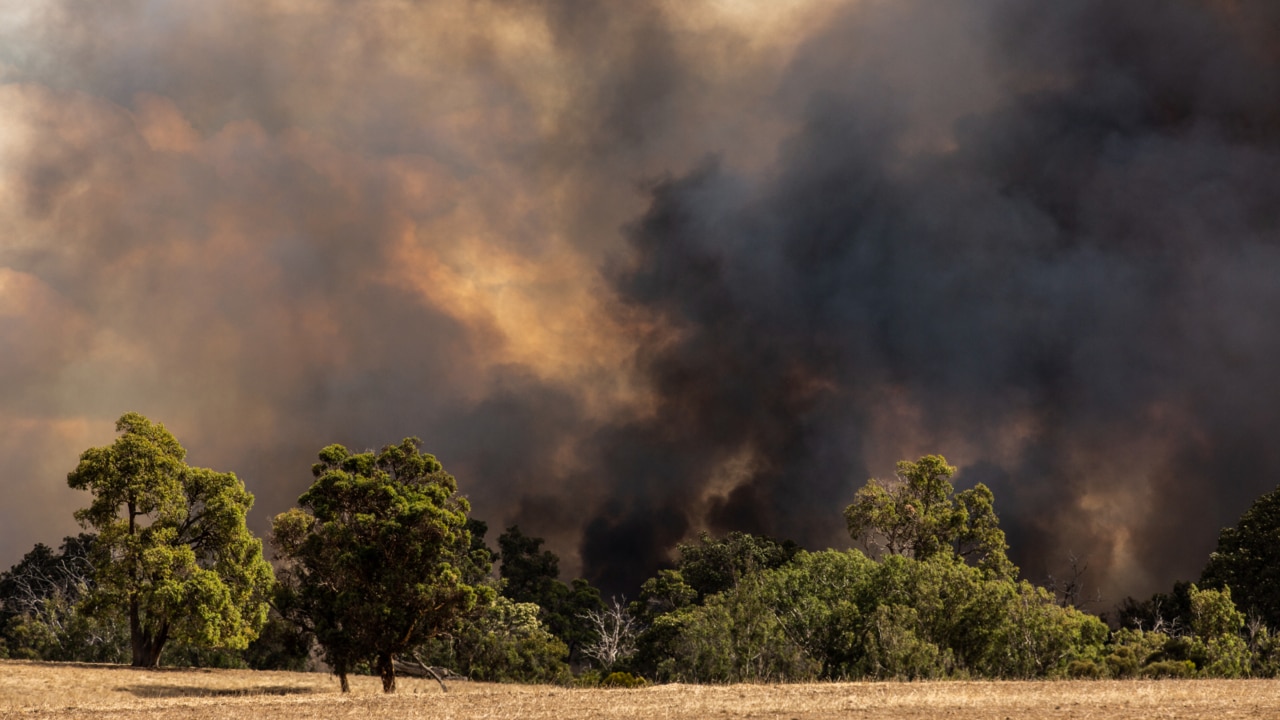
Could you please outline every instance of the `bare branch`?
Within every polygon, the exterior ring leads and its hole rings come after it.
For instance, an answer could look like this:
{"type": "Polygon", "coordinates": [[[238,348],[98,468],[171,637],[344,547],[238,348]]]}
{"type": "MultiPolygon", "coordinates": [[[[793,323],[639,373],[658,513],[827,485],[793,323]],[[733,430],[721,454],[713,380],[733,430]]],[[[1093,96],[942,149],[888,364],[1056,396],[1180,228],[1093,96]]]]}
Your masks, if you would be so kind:
{"type": "Polygon", "coordinates": [[[604,610],[591,610],[579,616],[590,623],[597,639],[583,647],[583,653],[599,663],[606,672],[610,671],[617,663],[631,657],[636,651],[636,639],[640,628],[634,617],[627,610],[624,603],[615,596],[604,610]]]}

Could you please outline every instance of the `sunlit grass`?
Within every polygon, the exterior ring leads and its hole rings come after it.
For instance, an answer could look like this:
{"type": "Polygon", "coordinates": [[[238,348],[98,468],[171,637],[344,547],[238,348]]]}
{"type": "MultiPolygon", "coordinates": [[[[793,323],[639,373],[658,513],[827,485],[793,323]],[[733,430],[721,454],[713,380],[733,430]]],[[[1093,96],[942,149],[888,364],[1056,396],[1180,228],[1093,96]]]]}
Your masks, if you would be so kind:
{"type": "Polygon", "coordinates": [[[324,674],[214,670],[140,670],[111,666],[0,661],[0,717],[49,718],[240,718],[295,719],[320,717],[471,718],[549,720],[563,718],[673,718],[679,720],[734,717],[815,719],[820,718],[1030,718],[1100,718],[1130,720],[1141,718],[1280,718],[1280,682],[1266,680],[858,683],[710,686],[664,685],[632,690],[595,690],[453,682],[447,695],[432,681],[401,677],[397,695],[383,696],[377,677],[352,677],[352,694],[340,695],[336,679],[324,674]]]}

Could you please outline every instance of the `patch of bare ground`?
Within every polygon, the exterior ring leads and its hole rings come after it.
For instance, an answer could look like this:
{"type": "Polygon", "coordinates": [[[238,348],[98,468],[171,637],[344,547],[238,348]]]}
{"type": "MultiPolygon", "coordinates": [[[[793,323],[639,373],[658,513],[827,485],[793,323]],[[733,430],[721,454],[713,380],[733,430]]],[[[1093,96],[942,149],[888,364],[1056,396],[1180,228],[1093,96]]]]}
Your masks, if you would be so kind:
{"type": "Polygon", "coordinates": [[[666,685],[630,690],[596,690],[454,682],[446,695],[432,680],[400,678],[400,693],[384,697],[376,677],[354,677],[352,694],[341,696],[335,678],[322,674],[213,670],[140,670],[115,666],[0,661],[0,717],[44,718],[133,719],[180,717],[198,720],[253,718],[289,720],[318,717],[548,720],[566,718],[671,718],[676,720],[713,718],[755,718],[811,720],[842,718],[961,719],[970,718],[1131,720],[1153,718],[1280,718],[1280,681],[1263,680],[853,683],[713,686],[666,685]]]}

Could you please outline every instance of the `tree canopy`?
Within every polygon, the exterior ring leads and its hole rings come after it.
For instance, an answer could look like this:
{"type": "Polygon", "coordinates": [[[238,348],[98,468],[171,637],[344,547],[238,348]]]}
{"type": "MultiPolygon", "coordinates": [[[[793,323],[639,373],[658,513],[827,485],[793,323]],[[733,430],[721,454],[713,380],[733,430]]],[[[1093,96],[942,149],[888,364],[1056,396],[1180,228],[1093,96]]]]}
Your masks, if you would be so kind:
{"type": "Polygon", "coordinates": [[[660,642],[662,651],[640,657],[644,671],[660,679],[687,682],[768,682],[830,680],[857,678],[1038,677],[1066,674],[1070,662],[1098,658],[1108,632],[1099,619],[1073,609],[1058,607],[1050,593],[1027,583],[996,577],[943,553],[921,560],[893,554],[878,563],[857,550],[800,552],[783,566],[751,572],[731,588],[653,619],[647,634],[660,642]]]}
{"type": "Polygon", "coordinates": [[[69,486],[92,493],[92,504],[74,514],[82,526],[98,532],[90,556],[94,569],[94,583],[86,603],[91,613],[126,612],[128,617],[132,660],[134,666],[155,666],[170,638],[201,646],[242,649],[255,639],[267,616],[267,595],[274,580],[270,565],[263,559],[261,542],[248,531],[244,520],[254,498],[234,474],[187,466],[185,450],[165,428],[137,413],[127,413],[116,422],[120,436],[112,445],[86,450],[68,477],[69,486]]]}
{"type": "Polygon", "coordinates": [[[447,629],[459,615],[470,610],[487,590],[465,582],[475,575],[472,564],[489,562],[488,549],[473,548],[467,523],[470,504],[457,493],[457,482],[432,455],[420,451],[418,438],[408,438],[379,452],[352,453],[339,444],[324,448],[312,470],[314,482],[299,498],[299,506],[274,518],[273,539],[283,561],[281,607],[285,614],[313,632],[346,692],[348,675],[359,662],[371,661],[382,678],[384,692],[395,692],[394,659],[447,629]]]}
{"type": "Polygon", "coordinates": [[[902,555],[922,560],[944,553],[955,554],[1000,577],[1013,577],[1018,571],[1007,559],[1007,545],[995,512],[993,494],[983,483],[956,494],[951,479],[957,470],[940,455],[926,455],[915,461],[898,461],[895,480],[885,482],[873,478],[857,492],[853,502],[844,511],[851,536],[893,555],[902,555]]]}
{"type": "Polygon", "coordinates": [[[559,580],[559,558],[551,551],[542,549],[544,539],[526,535],[516,526],[510,526],[498,539],[501,562],[502,595],[518,603],[533,603],[541,608],[541,619],[549,631],[567,645],[572,660],[579,660],[583,646],[594,639],[594,630],[584,617],[589,613],[601,610],[605,607],[599,591],[583,578],[576,579],[567,585],[559,580]]]}
{"type": "Polygon", "coordinates": [[[39,543],[0,579],[0,657],[160,664],[212,667],[299,668],[309,664],[315,642],[347,692],[349,673],[377,671],[386,692],[394,692],[399,659],[459,670],[476,680],[629,686],[657,681],[760,682],[887,678],[1049,677],[1280,677],[1280,636],[1273,634],[1280,530],[1280,489],[1259,499],[1232,529],[1227,527],[1199,584],[1183,583],[1144,602],[1128,599],[1117,608],[1118,630],[1015,575],[988,487],[955,491],[955,469],[937,454],[898,463],[894,480],[869,480],[844,511],[851,536],[873,551],[804,551],[794,543],[734,531],[718,538],[705,533],[670,550],[675,567],[658,571],[629,606],[615,597],[607,608],[588,581],[560,582],[557,555],[513,525],[498,538],[499,554],[485,545],[486,524],[474,518],[453,477],[413,438],[360,454],[335,444],[322,449],[299,507],[273,518],[273,539],[282,565],[278,584],[243,520],[254,499],[234,475],[186,465],[185,450],[165,428],[133,413],[121,417],[115,444],[85,451],[67,482],[92,494],[92,502],[74,515],[89,532],[66,539],[58,551],[39,543]],[[271,591],[276,601],[270,615],[264,600],[271,591]]]}
{"type": "Polygon", "coordinates": [[[498,555],[501,560],[500,575],[503,582],[503,595],[517,602],[535,603],[544,607],[553,607],[558,604],[564,593],[564,586],[559,581],[559,557],[550,551],[542,549],[544,539],[524,534],[519,527],[512,525],[498,537],[499,551],[498,555]]]}
{"type": "Polygon", "coordinates": [[[1237,604],[1246,612],[1259,618],[1272,628],[1280,629],[1280,487],[1257,499],[1245,512],[1235,526],[1223,529],[1219,536],[1218,544],[1202,574],[1201,583],[1208,587],[1230,587],[1237,604]]]}

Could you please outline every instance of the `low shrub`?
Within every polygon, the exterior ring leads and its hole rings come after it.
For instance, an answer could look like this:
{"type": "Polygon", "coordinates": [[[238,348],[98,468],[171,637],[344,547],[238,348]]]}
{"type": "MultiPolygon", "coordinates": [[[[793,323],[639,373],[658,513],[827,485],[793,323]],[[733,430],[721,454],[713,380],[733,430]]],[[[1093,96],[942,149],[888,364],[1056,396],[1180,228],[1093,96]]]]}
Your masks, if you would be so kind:
{"type": "Polygon", "coordinates": [[[612,672],[599,683],[599,687],[610,688],[634,688],[646,686],[647,682],[643,677],[639,677],[626,672],[612,672]]]}
{"type": "Polygon", "coordinates": [[[1143,667],[1141,671],[1141,676],[1152,679],[1183,678],[1196,676],[1196,666],[1191,660],[1166,660],[1151,663],[1143,667]]]}
{"type": "Polygon", "coordinates": [[[1135,677],[1139,668],[1139,663],[1132,648],[1125,646],[1116,648],[1104,661],[1111,677],[1121,679],[1135,677]]]}
{"type": "Polygon", "coordinates": [[[1108,669],[1105,665],[1089,660],[1077,660],[1071,662],[1067,668],[1067,676],[1073,679],[1099,679],[1109,674],[1108,669]]]}

